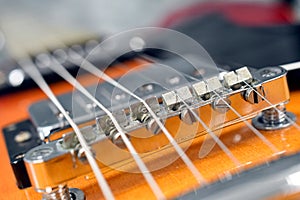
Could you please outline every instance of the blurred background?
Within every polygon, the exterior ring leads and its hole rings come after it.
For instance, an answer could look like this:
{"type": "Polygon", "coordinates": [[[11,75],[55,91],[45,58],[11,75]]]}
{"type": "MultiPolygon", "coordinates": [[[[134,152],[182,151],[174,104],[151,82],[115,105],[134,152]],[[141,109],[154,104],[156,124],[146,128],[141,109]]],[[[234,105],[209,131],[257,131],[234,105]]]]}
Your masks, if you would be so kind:
{"type": "Polygon", "coordinates": [[[222,1],[186,0],[162,0],[158,1],[140,0],[123,1],[117,0],[92,0],[88,1],[80,0],[43,1],[31,0],[24,1],[18,0],[0,0],[0,90],[22,85],[24,77],[21,73],[15,73],[11,77],[11,72],[18,68],[16,61],[29,55],[35,56],[50,49],[60,48],[62,44],[79,44],[89,39],[96,38],[101,40],[113,34],[126,30],[139,27],[152,26],[171,28],[184,33],[192,37],[200,43],[218,63],[247,65],[257,67],[290,63],[300,60],[300,31],[298,24],[300,17],[300,1],[294,0],[257,0],[253,1],[241,0],[222,1]],[[11,80],[20,79],[21,76],[22,81],[11,82],[11,80]]]}

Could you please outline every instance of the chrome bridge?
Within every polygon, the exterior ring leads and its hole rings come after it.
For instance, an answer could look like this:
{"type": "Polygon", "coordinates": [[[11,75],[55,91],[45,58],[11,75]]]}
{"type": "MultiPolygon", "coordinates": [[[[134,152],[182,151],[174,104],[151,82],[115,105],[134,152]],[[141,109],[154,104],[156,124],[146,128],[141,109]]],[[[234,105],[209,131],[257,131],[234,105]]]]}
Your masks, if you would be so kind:
{"type": "MultiPolygon", "coordinates": [[[[168,129],[172,130],[171,123],[181,124],[184,130],[194,130],[195,134],[172,132],[171,133],[179,144],[206,133],[205,128],[199,125],[189,111],[181,101],[185,101],[207,125],[215,113],[225,114],[225,121],[217,123],[210,127],[212,131],[256,116],[263,111],[271,109],[277,105],[283,105],[289,101],[289,93],[286,78],[286,71],[279,67],[269,67],[253,71],[245,67],[231,72],[223,72],[218,76],[214,76],[204,80],[191,79],[188,84],[182,84],[180,80],[175,81],[173,90],[165,90],[155,85],[144,85],[141,90],[137,90],[153,110],[168,129]],[[235,114],[229,106],[236,110],[242,117],[242,119],[235,114]]],[[[82,174],[88,173],[90,169],[86,162],[84,153],[76,139],[75,134],[71,131],[64,134],[60,139],[39,145],[26,153],[24,159],[32,185],[39,191],[44,191],[49,187],[54,188],[63,183],[82,174]],[[69,168],[69,173],[57,173],[62,165],[69,168]]],[[[143,104],[134,100],[117,104],[111,109],[120,125],[132,140],[133,145],[136,145],[137,151],[145,158],[154,152],[161,152],[168,143],[163,143],[161,131],[143,104]],[[139,149],[139,146],[147,146],[150,137],[152,141],[158,141],[158,145],[153,145],[148,149],[139,149]]],[[[94,151],[96,157],[108,148],[112,147],[109,154],[99,155],[106,165],[123,168],[119,163],[133,162],[128,153],[121,154],[117,149],[125,147],[109,117],[98,110],[74,119],[79,123],[85,124],[82,128],[82,132],[86,140],[94,151]]],[[[57,129],[62,130],[67,129],[68,125],[51,107],[51,103],[44,101],[32,105],[30,109],[31,118],[39,133],[41,139],[49,138],[53,134],[58,134],[57,129]],[[43,126],[45,117],[52,119],[56,123],[49,123],[43,126]]],[[[96,98],[100,94],[115,94],[110,86],[104,83],[99,86],[100,91],[96,93],[96,98]]],[[[122,100],[126,99],[124,94],[119,93],[108,97],[122,100]]],[[[61,101],[66,103],[70,93],[60,97],[61,101]]],[[[95,109],[94,105],[86,103],[85,108],[95,109]]],[[[192,71],[185,70],[184,74],[191,75],[192,71]]],[[[151,67],[144,70],[152,70],[151,67]]]]}
{"type": "MultiPolygon", "coordinates": [[[[205,127],[201,126],[183,102],[185,102],[201,118],[205,124],[209,124],[216,115],[224,115],[224,121],[216,121],[209,127],[212,131],[255,117],[253,124],[258,128],[270,130],[287,127],[295,118],[291,113],[287,114],[289,120],[285,119],[285,105],[289,100],[289,92],[286,79],[286,70],[280,67],[268,67],[256,70],[245,67],[230,72],[222,71],[217,75],[209,75],[207,79],[202,78],[203,74],[195,73],[194,67],[174,65],[174,69],[180,72],[182,76],[176,76],[169,74],[163,74],[155,78],[159,82],[167,82],[169,89],[153,83],[143,84],[134,90],[135,94],[143,98],[164,124],[178,143],[182,144],[206,133],[205,127]],[[276,113],[273,109],[279,109],[282,113],[276,113]],[[241,116],[237,116],[233,109],[237,111],[241,116]],[[174,124],[179,125],[174,132],[174,124]]],[[[90,168],[86,161],[85,155],[75,135],[66,121],[51,102],[46,100],[33,104],[29,109],[31,125],[35,130],[42,144],[38,143],[38,145],[19,157],[21,164],[15,167],[28,175],[27,181],[38,191],[51,196],[54,191],[60,191],[59,188],[66,188],[62,191],[69,191],[65,184],[69,180],[90,172],[90,168]],[[68,168],[69,173],[60,173],[61,166],[68,168]]],[[[124,163],[134,162],[126,150],[118,132],[108,116],[85,97],[77,93],[73,92],[58,97],[69,114],[80,127],[84,137],[94,152],[99,161],[114,168],[130,170],[124,163]],[[100,153],[110,148],[109,154],[100,153]]],[[[111,110],[118,122],[126,133],[141,156],[146,159],[155,152],[162,152],[168,148],[168,144],[155,121],[141,102],[134,99],[107,83],[101,83],[100,85],[92,86],[87,89],[105,106],[111,110]]],[[[137,77],[141,74],[151,74],[154,66],[150,66],[138,72],[134,72],[129,75],[129,80],[138,83],[137,77]]],[[[205,73],[212,74],[208,69],[204,69],[205,73]]],[[[27,182],[26,187],[30,186],[27,182]]]]}

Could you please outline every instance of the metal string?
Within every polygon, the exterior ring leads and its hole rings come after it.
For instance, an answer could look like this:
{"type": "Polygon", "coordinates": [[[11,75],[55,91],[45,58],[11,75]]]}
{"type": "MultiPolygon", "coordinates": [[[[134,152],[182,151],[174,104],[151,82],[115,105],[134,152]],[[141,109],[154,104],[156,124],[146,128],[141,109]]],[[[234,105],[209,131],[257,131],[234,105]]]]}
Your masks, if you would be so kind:
{"type": "Polygon", "coordinates": [[[216,135],[204,122],[195,112],[191,107],[191,106],[186,103],[187,102],[183,100],[177,92],[176,90],[174,91],[176,95],[183,103],[193,115],[197,120],[205,129],[213,139],[219,146],[224,152],[233,162],[237,167],[241,167],[242,164],[238,161],[238,160],[231,152],[226,146],[216,135]]]}
{"type": "Polygon", "coordinates": [[[163,193],[151,174],[146,166],[138,154],[128,138],[116,119],[111,112],[83,87],[65,68],[65,67],[60,64],[52,55],[51,57],[52,63],[51,67],[47,66],[52,70],[58,74],[77,89],[94,103],[107,114],[112,121],[112,122],[115,126],[126,146],[133,157],[138,166],[149,185],[153,192],[157,198],[158,199],[165,199],[165,197],[163,193]]]}
{"type": "Polygon", "coordinates": [[[155,121],[160,128],[176,151],[180,156],[183,161],[187,166],[198,182],[200,184],[206,184],[206,181],[198,170],[192,162],[177,143],[173,137],[165,127],[155,113],[151,108],[146,102],[146,101],[136,95],[125,87],[120,84],[106,74],[91,63],[83,58],[83,57],[76,52],[72,50],[72,54],[75,54],[81,60],[73,60],[69,58],[68,57],[68,61],[79,66],[85,70],[106,81],[112,85],[120,89],[124,92],[130,95],[138,100],[143,104],[155,121]]]}
{"type": "MultiPolygon", "coordinates": [[[[213,93],[225,103],[227,107],[228,107],[244,122],[250,130],[252,130],[255,134],[256,135],[270,148],[273,152],[277,154],[280,153],[278,149],[261,133],[252,125],[240,114],[230,105],[225,101],[223,97],[216,92],[217,91],[212,90],[213,93]]],[[[155,61],[158,59],[149,58],[149,56],[144,57],[146,58],[143,57],[146,61],[150,59],[150,61],[155,61]]],[[[184,74],[190,78],[194,79],[192,80],[200,81],[200,80],[194,77],[187,74],[184,74]]]]}
{"type": "Polygon", "coordinates": [[[59,110],[63,115],[69,123],[73,129],[81,145],[85,152],[88,161],[95,175],[100,188],[102,189],[102,192],[105,198],[110,200],[115,198],[114,197],[114,196],[100,169],[99,168],[96,161],[93,156],[93,155],[88,146],[80,130],[76,124],[68,114],[61,104],[55,96],[50,88],[30,58],[29,58],[19,61],[19,64],[22,69],[31,77],[40,88],[48,97],[59,110]]]}
{"type": "Polygon", "coordinates": [[[222,97],[215,91],[213,91],[222,101],[224,103],[245,123],[248,127],[248,128],[252,130],[255,134],[256,135],[275,153],[279,153],[279,151],[275,145],[274,145],[261,133],[252,125],[240,114],[229,104],[225,101],[223,97],[222,97]]]}
{"type": "MultiPolygon", "coordinates": [[[[249,129],[253,131],[268,147],[275,153],[279,153],[279,151],[265,136],[261,133],[251,124],[247,121],[247,119],[237,112],[231,105],[226,102],[222,96],[218,94],[215,90],[212,90],[212,91],[217,97],[221,99],[222,102],[226,104],[226,106],[230,108],[246,125],[249,129]]],[[[194,78],[199,81],[201,80],[194,78]]]]}
{"type": "MultiPolygon", "coordinates": [[[[205,129],[212,138],[219,146],[224,152],[233,162],[236,166],[241,167],[242,164],[238,161],[238,160],[231,152],[226,146],[217,136],[204,122],[191,107],[191,106],[186,103],[178,94],[176,90],[174,90],[174,91],[176,95],[183,103],[193,115],[196,119],[205,129]]],[[[117,64],[125,65],[126,67],[126,65],[120,62],[117,64]]],[[[143,76],[142,73],[141,75],[143,76]]],[[[166,89],[168,88],[163,88],[166,89]]]]}
{"type": "MultiPolygon", "coordinates": [[[[264,100],[273,108],[280,114],[282,114],[284,113],[280,110],[265,97],[262,95],[256,90],[255,89],[255,88],[245,81],[243,81],[246,85],[252,88],[252,90],[264,100]]],[[[289,117],[285,114],[285,117],[291,124],[292,125],[299,130],[300,130],[300,126],[296,123],[289,117]]]]}

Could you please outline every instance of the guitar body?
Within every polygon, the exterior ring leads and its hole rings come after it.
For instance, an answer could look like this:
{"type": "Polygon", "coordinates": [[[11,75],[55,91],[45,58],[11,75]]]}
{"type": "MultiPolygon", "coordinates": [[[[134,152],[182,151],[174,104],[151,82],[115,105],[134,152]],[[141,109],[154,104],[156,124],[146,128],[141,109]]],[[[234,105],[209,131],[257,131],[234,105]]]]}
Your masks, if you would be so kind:
{"type": "MultiPolygon", "coordinates": [[[[220,138],[242,165],[237,167],[220,148],[216,144],[213,148],[207,155],[202,158],[199,157],[199,151],[201,146],[205,140],[212,140],[205,135],[194,138],[186,153],[191,160],[206,180],[210,183],[217,182],[227,177],[266,163],[279,159],[285,156],[292,155],[300,151],[300,141],[299,130],[293,126],[279,130],[273,131],[262,131],[263,135],[278,149],[280,153],[275,155],[273,151],[265,144],[246,126],[244,122],[229,126],[223,129],[220,138]]],[[[174,198],[197,189],[199,185],[182,160],[178,158],[175,162],[152,173],[161,189],[167,198],[174,198]]],[[[102,170],[114,194],[117,199],[156,199],[142,174],[122,172],[103,166],[102,170]]],[[[28,119],[28,107],[33,103],[47,97],[37,88],[26,90],[15,93],[3,95],[0,98],[1,115],[0,126],[1,130],[8,125],[27,119],[28,119]]],[[[3,135],[1,133],[0,140],[1,163],[0,172],[0,199],[41,199],[41,195],[34,191],[32,187],[28,189],[20,190],[16,187],[15,180],[10,164],[3,135]]],[[[67,182],[69,187],[79,188],[83,190],[88,200],[102,199],[103,197],[93,173],[89,173],[67,182]]],[[[300,101],[300,91],[292,91],[290,95],[290,101],[287,105],[287,110],[294,113],[297,117],[297,122],[299,125],[300,113],[300,108],[298,104],[300,101]]],[[[62,94],[71,91],[73,88],[68,84],[63,81],[50,85],[56,95],[62,94]]],[[[123,70],[120,66],[116,66],[106,71],[111,77],[118,77],[128,69],[123,70]]],[[[85,75],[81,78],[85,85],[89,85],[98,80],[94,77],[85,75]]],[[[62,166],[59,173],[68,173],[68,169],[62,166]]],[[[290,199],[296,199],[300,197],[294,194],[289,196],[290,199]]],[[[128,65],[134,66],[134,62],[128,65]]]]}

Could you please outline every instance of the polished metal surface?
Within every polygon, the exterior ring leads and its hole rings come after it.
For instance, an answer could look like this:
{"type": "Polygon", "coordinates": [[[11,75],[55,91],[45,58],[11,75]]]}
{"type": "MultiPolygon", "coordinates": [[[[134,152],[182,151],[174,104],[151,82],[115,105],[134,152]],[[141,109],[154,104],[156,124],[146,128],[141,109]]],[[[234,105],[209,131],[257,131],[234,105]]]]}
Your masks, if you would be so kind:
{"type": "MultiPolygon", "coordinates": [[[[47,187],[54,187],[66,181],[78,176],[86,173],[90,170],[89,166],[84,163],[84,154],[80,153],[80,145],[76,144],[76,138],[71,130],[63,138],[46,144],[43,144],[27,152],[24,159],[33,186],[37,189],[44,189],[47,187]],[[71,173],[60,173],[59,169],[62,165],[69,169],[71,173]],[[46,178],[44,171],[48,172],[46,178]]],[[[286,80],[286,71],[281,68],[274,67],[274,69],[263,69],[253,72],[254,86],[259,85],[263,86],[266,93],[266,97],[273,105],[278,105],[288,101],[289,97],[289,93],[286,80]]],[[[139,111],[144,111],[139,108],[140,104],[135,104],[139,106],[130,109],[130,105],[126,108],[120,107],[119,111],[124,110],[118,118],[124,131],[128,134],[129,138],[133,137],[138,138],[132,143],[143,143],[143,137],[149,135],[155,137],[160,135],[160,131],[155,122],[150,118],[144,121],[138,119],[139,111]],[[130,112],[136,108],[135,115],[130,112]]],[[[261,101],[255,104],[250,103],[244,99],[243,94],[250,86],[244,85],[239,89],[235,90],[223,87],[218,88],[218,80],[213,77],[210,81],[206,81],[204,87],[208,88],[208,83],[211,83],[222,97],[226,97],[227,102],[231,102],[231,106],[246,119],[252,117],[260,112],[271,108],[272,106],[265,101],[261,101]]],[[[212,108],[219,110],[220,114],[226,112],[226,116],[224,120],[216,123],[212,130],[218,129],[242,121],[235,113],[223,105],[219,105],[218,97],[213,95],[210,99],[204,100],[198,96],[196,91],[192,91],[192,98],[187,98],[191,107],[198,113],[200,118],[206,123],[209,123],[212,117],[212,108]]],[[[91,124],[81,129],[86,131],[84,136],[92,149],[94,148],[99,153],[99,149],[111,145],[111,139],[118,147],[122,146],[122,140],[120,140],[119,134],[106,116],[102,114],[95,125],[94,119],[91,124]]],[[[168,108],[171,104],[166,105],[161,96],[154,95],[160,104],[152,104],[158,106],[156,111],[158,116],[170,131],[172,124],[179,124],[182,122],[182,126],[192,126],[197,125],[196,133],[193,137],[200,135],[205,134],[205,128],[195,123],[190,114],[183,105],[179,97],[171,103],[179,104],[179,108],[173,110],[168,108]]],[[[107,160],[106,164],[110,166],[114,166],[123,161],[130,160],[130,155],[124,154],[121,155],[119,150],[115,152],[110,149],[110,154],[101,154],[102,159],[107,160]]],[[[189,135],[179,135],[175,141],[182,142],[191,139],[189,135]]],[[[141,152],[146,155],[154,150],[150,148],[141,152]]],[[[168,144],[159,140],[161,147],[168,144]]],[[[191,90],[195,87],[190,87],[183,89],[186,91],[191,90]]],[[[187,97],[191,97],[188,93],[187,97]]],[[[194,81],[191,85],[195,84],[194,81]]]]}
{"type": "Polygon", "coordinates": [[[255,86],[252,88],[247,89],[243,94],[244,99],[250,103],[252,104],[256,104],[264,100],[264,99],[266,95],[264,89],[261,85],[257,85],[259,86],[255,86]]]}
{"type": "Polygon", "coordinates": [[[86,199],[85,196],[84,192],[81,190],[77,188],[70,188],[69,190],[71,198],[71,200],[84,200],[86,199]]]}
{"type": "Polygon", "coordinates": [[[296,116],[292,113],[286,111],[285,106],[284,104],[280,104],[275,107],[277,108],[270,108],[266,110],[263,111],[257,116],[252,119],[252,123],[257,129],[262,130],[276,130],[288,127],[292,125],[296,120],[296,116]]]}
{"type": "Polygon", "coordinates": [[[49,188],[51,187],[46,188],[44,192],[43,191],[43,196],[42,200],[71,200],[71,197],[69,192],[69,188],[65,185],[58,185],[58,187],[54,188],[49,188]]]}
{"type": "Polygon", "coordinates": [[[49,187],[44,191],[38,191],[43,193],[43,195],[42,200],[85,200],[85,195],[83,191],[77,188],[68,188],[67,185],[63,184],[65,185],[59,185],[55,188],[51,188],[49,187]]]}
{"type": "MultiPolygon", "coordinates": [[[[192,124],[198,121],[197,120],[196,118],[190,110],[186,109],[184,110],[180,113],[180,116],[179,116],[181,120],[187,124],[191,125],[192,124]]],[[[194,113],[197,113],[197,111],[195,108],[194,113]]]]}

